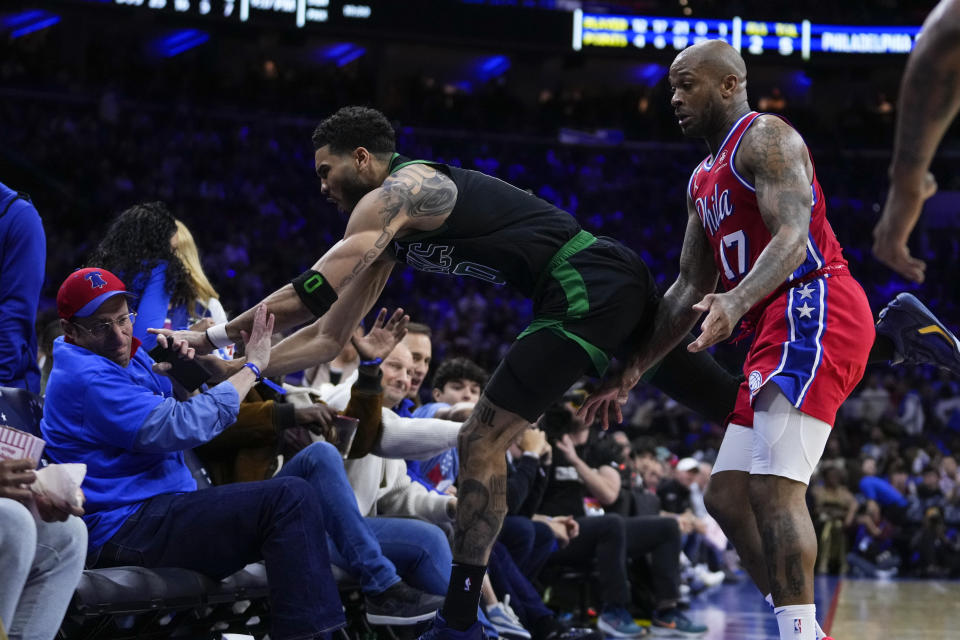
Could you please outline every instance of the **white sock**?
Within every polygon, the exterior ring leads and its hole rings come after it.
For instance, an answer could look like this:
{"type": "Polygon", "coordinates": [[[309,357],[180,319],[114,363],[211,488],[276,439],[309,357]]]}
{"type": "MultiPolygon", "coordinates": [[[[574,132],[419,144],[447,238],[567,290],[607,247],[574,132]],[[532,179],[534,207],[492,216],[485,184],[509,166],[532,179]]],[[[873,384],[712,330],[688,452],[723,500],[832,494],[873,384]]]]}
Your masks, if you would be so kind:
{"type": "Polygon", "coordinates": [[[816,612],[814,603],[804,605],[792,605],[781,607],[775,609],[780,635],[780,640],[817,640],[817,633],[816,612]]]}
{"type": "MultiPolygon", "coordinates": [[[[826,634],[815,620],[814,623],[816,626],[816,640],[820,640],[828,636],[826,634]]],[[[764,598],[771,608],[775,610],[776,608],[773,601],[772,594],[768,593],[764,598]]]]}

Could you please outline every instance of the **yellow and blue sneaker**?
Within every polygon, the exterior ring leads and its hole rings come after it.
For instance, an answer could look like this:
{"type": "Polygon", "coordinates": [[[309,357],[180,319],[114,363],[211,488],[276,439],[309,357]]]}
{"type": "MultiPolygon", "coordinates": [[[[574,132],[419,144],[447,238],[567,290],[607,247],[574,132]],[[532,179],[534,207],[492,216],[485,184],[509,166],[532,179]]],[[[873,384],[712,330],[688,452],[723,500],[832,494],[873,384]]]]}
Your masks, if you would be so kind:
{"type": "Polygon", "coordinates": [[[876,327],[877,333],[890,339],[893,343],[895,352],[890,364],[933,364],[960,375],[960,341],[937,318],[923,303],[910,293],[901,293],[880,312],[876,327]]]}

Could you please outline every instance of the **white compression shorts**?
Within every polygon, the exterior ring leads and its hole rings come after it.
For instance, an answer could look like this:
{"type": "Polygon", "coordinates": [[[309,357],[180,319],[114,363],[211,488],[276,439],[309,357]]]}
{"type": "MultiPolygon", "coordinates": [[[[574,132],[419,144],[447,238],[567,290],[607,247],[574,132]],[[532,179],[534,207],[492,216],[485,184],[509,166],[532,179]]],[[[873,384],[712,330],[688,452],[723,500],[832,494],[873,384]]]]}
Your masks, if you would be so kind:
{"type": "Polygon", "coordinates": [[[831,431],[831,426],[794,408],[775,383],[767,383],[754,400],[754,428],[732,424],[728,425],[713,470],[714,474],[723,471],[741,471],[753,474],[775,475],[808,484],[824,450],[831,431]]]}

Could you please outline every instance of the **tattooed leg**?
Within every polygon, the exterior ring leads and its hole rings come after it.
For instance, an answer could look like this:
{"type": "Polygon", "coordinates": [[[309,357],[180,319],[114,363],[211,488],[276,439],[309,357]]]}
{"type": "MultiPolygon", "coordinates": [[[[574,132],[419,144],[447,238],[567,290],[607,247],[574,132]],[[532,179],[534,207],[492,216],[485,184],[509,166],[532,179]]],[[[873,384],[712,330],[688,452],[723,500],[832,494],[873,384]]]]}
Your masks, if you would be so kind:
{"type": "Polygon", "coordinates": [[[731,542],[739,555],[740,562],[762,594],[770,593],[767,564],[756,519],[751,508],[744,508],[743,497],[749,493],[749,484],[750,476],[748,472],[731,470],[718,472],[711,477],[707,492],[704,497],[705,504],[710,515],[715,519],[731,542]]]}
{"type": "Polygon", "coordinates": [[[770,475],[751,475],[749,482],[750,502],[757,521],[763,552],[767,562],[767,571],[770,589],[777,607],[814,603],[814,568],[817,551],[817,539],[806,503],[806,484],[782,477],[770,475]]]}
{"type": "Polygon", "coordinates": [[[454,561],[484,566],[507,511],[506,496],[506,451],[510,444],[529,424],[522,417],[497,407],[483,396],[461,430],[458,443],[461,464],[457,516],[454,534],[454,561]]]}
{"type": "Polygon", "coordinates": [[[461,430],[458,443],[461,468],[453,546],[453,564],[445,602],[441,612],[444,620],[453,629],[466,630],[476,623],[477,609],[481,594],[481,587],[491,549],[507,512],[506,488],[507,484],[506,451],[509,445],[528,425],[527,421],[517,415],[499,408],[483,396],[461,430]]]}

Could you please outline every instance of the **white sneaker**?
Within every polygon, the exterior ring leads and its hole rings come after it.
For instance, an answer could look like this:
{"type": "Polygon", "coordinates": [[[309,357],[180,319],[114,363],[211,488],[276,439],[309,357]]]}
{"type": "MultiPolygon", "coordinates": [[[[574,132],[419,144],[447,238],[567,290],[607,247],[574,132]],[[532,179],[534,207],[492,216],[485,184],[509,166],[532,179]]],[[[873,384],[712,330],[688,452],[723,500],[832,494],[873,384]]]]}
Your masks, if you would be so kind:
{"type": "Polygon", "coordinates": [[[695,578],[699,580],[707,588],[713,587],[723,583],[725,576],[724,571],[719,571],[711,572],[704,564],[698,564],[695,569],[695,578]]]}
{"type": "Polygon", "coordinates": [[[504,601],[495,603],[486,609],[487,618],[500,635],[505,638],[512,639],[531,640],[532,636],[524,627],[516,614],[509,605],[510,596],[506,595],[504,601]]]}

